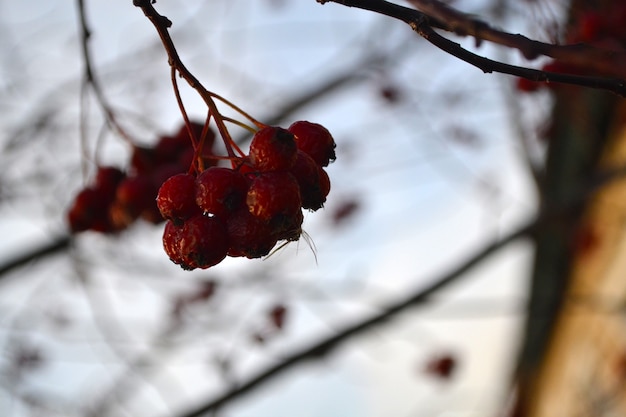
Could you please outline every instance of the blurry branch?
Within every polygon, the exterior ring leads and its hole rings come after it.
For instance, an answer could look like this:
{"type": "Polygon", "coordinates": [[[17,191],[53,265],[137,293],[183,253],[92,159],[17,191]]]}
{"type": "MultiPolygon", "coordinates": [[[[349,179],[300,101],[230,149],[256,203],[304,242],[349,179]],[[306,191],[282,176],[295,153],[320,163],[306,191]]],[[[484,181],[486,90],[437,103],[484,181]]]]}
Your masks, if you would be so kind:
{"type": "Polygon", "coordinates": [[[375,326],[384,324],[394,317],[410,308],[429,302],[432,295],[465,277],[467,272],[504,247],[520,238],[531,235],[541,222],[533,220],[495,242],[486,245],[451,271],[435,280],[431,280],[431,284],[402,299],[383,308],[381,312],[371,317],[347,327],[333,335],[313,345],[291,354],[278,364],[270,367],[247,380],[232,390],[186,413],[180,415],[180,417],[199,417],[207,413],[212,412],[258,387],[295,366],[310,360],[318,360],[326,356],[352,338],[372,330],[375,326]]]}
{"type": "Polygon", "coordinates": [[[99,81],[95,74],[91,53],[89,46],[89,42],[91,34],[87,21],[85,5],[85,0],[77,0],[77,7],[81,32],[81,47],[84,63],[83,95],[87,86],[90,86],[100,107],[104,114],[107,125],[129,143],[132,143],[132,139],[119,124],[112,109],[105,96],[99,81]]]}
{"type": "Polygon", "coordinates": [[[73,238],[67,234],[66,236],[62,236],[51,242],[32,249],[25,253],[19,255],[12,259],[7,261],[3,264],[0,264],[0,280],[4,279],[7,275],[6,274],[14,269],[25,265],[33,261],[67,250],[71,246],[73,238]]]}
{"type": "Polygon", "coordinates": [[[600,189],[609,182],[626,177],[626,165],[612,170],[598,174],[580,186],[576,190],[563,205],[547,207],[538,216],[502,238],[481,248],[449,272],[435,279],[430,280],[431,284],[414,292],[407,297],[390,304],[382,309],[379,313],[354,324],[319,342],[285,357],[283,361],[262,371],[243,382],[235,388],[178,417],[199,417],[207,413],[216,411],[221,407],[250,392],[295,366],[311,360],[320,360],[352,338],[366,333],[375,327],[384,324],[399,314],[411,308],[428,303],[434,294],[467,276],[467,272],[509,244],[521,238],[527,237],[534,238],[544,225],[554,222],[567,221],[570,214],[574,212],[600,189]]]}
{"type": "Polygon", "coordinates": [[[315,0],[322,4],[330,2],[371,11],[403,21],[426,40],[440,49],[488,73],[494,72],[512,75],[539,82],[555,82],[611,91],[626,98],[626,83],[624,78],[615,78],[566,74],[532,69],[508,64],[489,59],[471,52],[437,33],[433,28],[438,28],[450,31],[456,34],[474,36],[478,45],[483,39],[519,50],[528,58],[535,58],[542,55],[555,58],[561,62],[579,66],[586,70],[594,69],[603,71],[618,77],[626,77],[626,52],[605,50],[582,44],[568,45],[554,45],[532,40],[521,35],[514,35],[491,28],[488,24],[433,0],[409,0],[418,7],[423,7],[437,16],[431,16],[427,13],[381,0],[315,0]]]}

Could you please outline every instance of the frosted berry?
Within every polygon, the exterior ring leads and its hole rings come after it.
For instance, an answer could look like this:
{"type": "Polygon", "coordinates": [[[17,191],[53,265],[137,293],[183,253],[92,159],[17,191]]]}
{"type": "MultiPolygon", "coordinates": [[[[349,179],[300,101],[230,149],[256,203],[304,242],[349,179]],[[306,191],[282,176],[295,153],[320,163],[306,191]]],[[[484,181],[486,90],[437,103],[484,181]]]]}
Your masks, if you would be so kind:
{"type": "Polygon", "coordinates": [[[332,136],[326,128],[319,124],[306,121],[297,121],[291,125],[288,129],[295,137],[297,148],[310,155],[317,164],[321,166],[328,166],[329,162],[336,159],[335,149],[336,145],[332,136]]]}
{"type": "Polygon", "coordinates": [[[287,170],[291,168],[295,162],[297,149],[294,136],[292,133],[280,127],[268,126],[258,131],[254,136],[250,145],[249,156],[252,163],[259,171],[274,171],[287,170]]]}
{"type": "Polygon", "coordinates": [[[161,215],[165,218],[171,220],[175,223],[180,223],[196,214],[200,214],[200,209],[196,204],[195,195],[196,191],[195,182],[195,177],[186,173],[181,173],[171,177],[164,182],[159,189],[156,201],[161,215]]]}
{"type": "Polygon", "coordinates": [[[184,222],[182,229],[179,235],[179,244],[182,261],[181,266],[186,269],[192,269],[197,268],[206,269],[219,263],[226,257],[229,246],[226,228],[223,222],[216,217],[211,217],[203,215],[197,215],[184,222]]]}
{"type": "Polygon", "coordinates": [[[197,205],[206,213],[210,213],[225,219],[236,210],[244,205],[248,188],[248,182],[244,176],[237,171],[222,167],[210,167],[204,171],[197,177],[196,182],[195,200],[197,205]]]}
{"type": "Polygon", "coordinates": [[[253,180],[247,193],[246,202],[250,213],[264,221],[271,222],[273,226],[277,226],[282,222],[284,217],[289,217],[300,211],[301,205],[300,192],[298,184],[295,178],[289,172],[266,172],[259,175],[253,180]]]}
{"type": "Polygon", "coordinates": [[[271,232],[269,225],[251,214],[246,207],[242,207],[229,218],[227,222],[227,227],[229,243],[230,247],[228,251],[228,255],[234,257],[244,256],[250,259],[262,257],[270,253],[271,249],[275,246],[277,239],[271,232]]]}

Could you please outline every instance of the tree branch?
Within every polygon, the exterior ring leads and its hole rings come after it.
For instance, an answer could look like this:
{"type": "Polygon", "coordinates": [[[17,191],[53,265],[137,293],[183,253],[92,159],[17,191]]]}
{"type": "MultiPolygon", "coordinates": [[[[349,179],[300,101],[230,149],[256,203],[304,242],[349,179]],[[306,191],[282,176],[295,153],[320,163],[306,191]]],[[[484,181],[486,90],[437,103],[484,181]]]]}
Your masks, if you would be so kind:
{"type": "Polygon", "coordinates": [[[530,236],[541,222],[531,221],[503,238],[482,248],[451,271],[433,282],[425,288],[421,288],[406,298],[391,304],[384,308],[380,313],[345,328],[334,335],[313,345],[291,354],[280,363],[270,367],[247,380],[235,388],[221,395],[194,409],[180,415],[180,417],[198,417],[218,409],[231,401],[244,395],[295,366],[309,360],[316,360],[327,355],[353,337],[366,333],[376,326],[387,322],[394,317],[410,308],[427,303],[433,294],[458,281],[471,269],[504,247],[520,238],[530,236]]]}
{"type": "Polygon", "coordinates": [[[330,2],[371,11],[403,21],[422,37],[440,49],[480,69],[486,73],[497,72],[516,76],[539,82],[554,82],[607,90],[626,98],[626,82],[622,77],[626,77],[626,53],[622,51],[609,51],[582,44],[570,45],[553,45],[532,40],[521,35],[515,35],[493,29],[485,23],[433,0],[408,0],[419,7],[423,7],[435,16],[381,0],[316,0],[322,4],[330,2]],[[474,36],[477,42],[486,40],[520,50],[528,59],[543,55],[558,59],[562,62],[579,65],[587,70],[596,69],[621,78],[612,78],[601,76],[588,76],[542,71],[503,63],[486,58],[473,53],[437,33],[433,27],[444,29],[458,34],[474,36]]]}
{"type": "Polygon", "coordinates": [[[67,250],[71,246],[73,239],[69,234],[58,238],[50,243],[44,244],[3,263],[5,264],[0,264],[0,280],[5,278],[7,273],[30,262],[67,250]]]}

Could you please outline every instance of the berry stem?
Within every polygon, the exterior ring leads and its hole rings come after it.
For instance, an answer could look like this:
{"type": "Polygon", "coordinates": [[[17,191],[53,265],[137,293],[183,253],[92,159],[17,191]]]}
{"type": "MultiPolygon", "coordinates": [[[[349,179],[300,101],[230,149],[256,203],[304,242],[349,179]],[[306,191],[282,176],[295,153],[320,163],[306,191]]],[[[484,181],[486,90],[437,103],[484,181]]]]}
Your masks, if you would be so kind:
{"type": "Polygon", "coordinates": [[[267,127],[267,125],[257,120],[250,115],[239,107],[227,99],[213,92],[208,92],[212,97],[222,102],[236,111],[253,123],[258,129],[262,128],[267,127]]]}
{"type": "Polygon", "coordinates": [[[154,8],[150,0],[134,0],[133,5],[141,8],[144,14],[153,24],[158,33],[168,57],[168,62],[171,67],[175,77],[176,71],[183,77],[192,88],[196,90],[205,102],[209,109],[210,114],[214,117],[218,130],[224,142],[229,157],[234,158],[238,158],[233,149],[234,142],[213,99],[214,94],[209,92],[201,83],[186,67],[182,62],[178,54],[168,30],[172,23],[168,18],[158,13],[154,8]]]}

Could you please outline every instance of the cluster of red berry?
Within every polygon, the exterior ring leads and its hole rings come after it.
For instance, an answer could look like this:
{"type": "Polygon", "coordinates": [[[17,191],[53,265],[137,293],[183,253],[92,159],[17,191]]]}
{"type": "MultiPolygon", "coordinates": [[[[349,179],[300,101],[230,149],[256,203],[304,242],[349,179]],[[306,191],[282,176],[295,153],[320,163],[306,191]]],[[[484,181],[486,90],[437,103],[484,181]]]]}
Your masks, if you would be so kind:
{"type": "MultiPolygon", "coordinates": [[[[67,214],[67,218],[71,231],[75,233],[88,230],[106,233],[112,233],[123,230],[139,218],[158,224],[164,220],[156,206],[155,199],[159,188],[164,181],[171,176],[182,172],[186,172],[194,160],[195,154],[189,132],[196,138],[200,138],[204,125],[190,122],[189,129],[184,125],[174,136],[162,136],[154,147],[134,146],[127,173],[115,167],[103,166],[98,168],[94,182],[80,191],[76,196],[67,214]]],[[[207,150],[203,156],[205,166],[215,165],[216,161],[211,152],[215,135],[209,129],[203,149],[207,150]]]]}
{"type": "Polygon", "coordinates": [[[226,256],[256,258],[268,255],[279,240],[294,241],[300,238],[303,219],[302,209],[316,210],[322,207],[330,190],[330,180],[324,169],[335,156],[335,142],[327,129],[318,124],[300,120],[286,129],[273,126],[266,126],[257,131],[252,139],[248,155],[231,158],[232,168],[213,166],[201,171],[197,176],[190,173],[183,173],[172,176],[163,183],[158,192],[157,205],[162,216],[168,220],[165,226],[163,241],[165,251],[172,261],[184,269],[207,268],[220,263],[226,256]]]}

